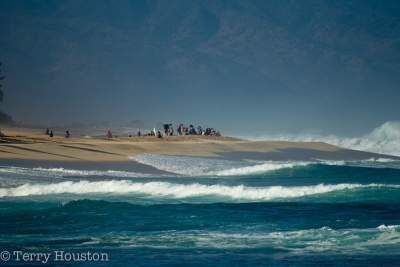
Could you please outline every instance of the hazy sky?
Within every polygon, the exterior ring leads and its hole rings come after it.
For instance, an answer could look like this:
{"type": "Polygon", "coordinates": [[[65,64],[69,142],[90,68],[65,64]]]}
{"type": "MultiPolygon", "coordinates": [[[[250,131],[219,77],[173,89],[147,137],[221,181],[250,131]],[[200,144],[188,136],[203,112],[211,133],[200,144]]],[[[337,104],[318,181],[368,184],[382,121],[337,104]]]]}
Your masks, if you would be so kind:
{"type": "Polygon", "coordinates": [[[4,100],[0,107],[17,121],[20,116],[25,123],[60,125],[79,121],[85,123],[106,121],[110,124],[125,125],[138,118],[151,127],[159,122],[180,123],[226,128],[269,129],[280,131],[323,130],[332,132],[355,131],[368,131],[390,120],[399,120],[400,80],[400,7],[397,1],[266,1],[157,1],[11,1],[1,0],[0,5],[0,59],[2,66],[4,100]]]}

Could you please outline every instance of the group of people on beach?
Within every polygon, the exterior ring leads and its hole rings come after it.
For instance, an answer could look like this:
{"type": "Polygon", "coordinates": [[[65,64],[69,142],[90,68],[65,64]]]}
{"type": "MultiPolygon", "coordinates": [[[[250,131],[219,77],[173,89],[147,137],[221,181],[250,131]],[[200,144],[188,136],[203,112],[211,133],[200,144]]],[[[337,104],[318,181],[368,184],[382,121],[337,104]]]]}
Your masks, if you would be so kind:
{"type": "Polygon", "coordinates": [[[48,127],[45,131],[45,134],[51,136],[49,137],[53,137],[53,131],[49,131],[48,127]]]}
{"type": "MultiPolygon", "coordinates": [[[[184,127],[184,125],[180,124],[177,129],[177,135],[194,135],[217,136],[221,136],[221,134],[217,131],[213,130],[213,128],[206,127],[204,130],[201,126],[197,126],[197,132],[195,129],[193,125],[191,125],[188,127],[184,127]]],[[[164,136],[173,136],[174,134],[174,128],[173,130],[172,124],[168,124],[166,123],[163,125],[164,129],[164,136]]],[[[154,131],[149,131],[151,132],[144,135],[145,136],[155,136],[158,138],[162,138],[163,134],[159,131],[156,132],[154,128],[154,131]]],[[[48,137],[52,137],[54,136],[53,131],[50,131],[48,127],[45,131],[45,134],[50,136],[48,137]]],[[[106,138],[112,138],[112,134],[110,130],[108,130],[106,134],[106,138]]],[[[65,139],[70,137],[69,131],[66,131],[65,135],[65,139]]],[[[140,129],[138,129],[137,134],[138,138],[142,136],[140,129]]],[[[131,137],[131,135],[128,136],[131,137]]]]}
{"type": "MultiPolygon", "coordinates": [[[[197,126],[197,132],[193,125],[189,125],[189,127],[184,127],[184,125],[180,124],[177,129],[178,136],[179,135],[197,135],[216,136],[221,136],[221,134],[217,131],[213,130],[213,128],[206,127],[204,130],[201,126],[197,126]]],[[[173,124],[167,124],[167,122],[164,126],[165,135],[170,136],[172,136],[174,132],[172,125],[173,124]]]]}
{"type": "MultiPolygon", "coordinates": [[[[54,135],[52,130],[51,132],[48,128],[45,130],[45,134],[48,135],[50,136],[48,137],[53,137],[54,135]]],[[[65,138],[69,138],[70,135],[68,129],[65,134],[65,138]]]]}
{"type": "MultiPolygon", "coordinates": [[[[149,131],[151,132],[144,135],[143,136],[153,136],[157,136],[157,138],[162,138],[161,132],[159,130],[156,134],[155,131],[149,131]]],[[[140,129],[138,129],[137,136],[140,137],[141,137],[141,135],[142,137],[140,129]]]]}
{"type": "MultiPolygon", "coordinates": [[[[200,126],[197,127],[197,132],[193,125],[186,127],[182,124],[180,124],[176,131],[178,136],[179,135],[195,135],[216,136],[221,136],[220,132],[216,131],[211,128],[207,127],[204,129],[200,126]]],[[[145,136],[154,136],[158,138],[162,138],[163,134],[159,131],[155,131],[155,129],[144,135],[141,134],[141,130],[139,129],[138,128],[137,135],[138,137],[145,136]]],[[[163,126],[164,130],[164,136],[174,136],[174,130],[172,126],[172,124],[165,123],[163,126]]],[[[106,136],[109,138],[112,136],[108,132],[106,136]]],[[[131,137],[131,135],[128,136],[131,137]]]]}
{"type": "MultiPolygon", "coordinates": [[[[212,128],[207,127],[204,129],[200,126],[197,127],[197,132],[193,125],[186,127],[182,124],[180,124],[176,131],[178,136],[179,135],[195,135],[216,136],[221,136],[220,132],[216,131],[212,128]]],[[[158,138],[162,138],[163,134],[159,131],[150,131],[149,133],[142,135],[141,131],[139,128],[137,131],[137,135],[138,137],[145,136],[154,136],[158,138]]],[[[173,130],[172,124],[165,123],[163,126],[164,130],[164,136],[173,136],[174,134],[174,128],[173,130]]],[[[112,138],[112,134],[109,130],[106,134],[106,138],[112,138]]],[[[129,135],[130,138],[133,135],[129,135]]]]}
{"type": "MultiPolygon", "coordinates": [[[[200,126],[197,127],[197,132],[193,125],[186,127],[182,124],[180,124],[177,129],[176,131],[178,136],[179,135],[195,135],[216,136],[221,136],[220,132],[216,131],[211,128],[207,127],[204,129],[200,126]]],[[[164,136],[174,136],[174,130],[172,126],[172,124],[165,123],[163,126],[164,130],[164,136]]],[[[145,136],[155,136],[158,138],[162,138],[163,134],[159,131],[156,132],[155,130],[153,131],[149,131],[151,132],[144,135],[145,136]]],[[[138,137],[142,136],[139,128],[138,131],[137,135],[138,137]]]]}

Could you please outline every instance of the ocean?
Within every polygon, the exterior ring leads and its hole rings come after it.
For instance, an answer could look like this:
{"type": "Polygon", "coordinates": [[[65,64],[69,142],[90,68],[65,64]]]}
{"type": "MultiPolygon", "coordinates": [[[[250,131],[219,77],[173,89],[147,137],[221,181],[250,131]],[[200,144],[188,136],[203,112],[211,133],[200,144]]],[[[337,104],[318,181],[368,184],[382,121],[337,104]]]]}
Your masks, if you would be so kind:
{"type": "MultiPolygon", "coordinates": [[[[382,158],[357,161],[328,161],[321,159],[314,161],[234,161],[218,159],[144,154],[130,159],[176,174],[160,176],[116,171],[107,171],[30,168],[0,166],[0,265],[9,266],[39,265],[56,266],[301,266],[395,266],[400,264],[400,161],[382,158]]],[[[372,148],[381,141],[364,138],[358,138],[372,148]]],[[[397,142],[385,136],[387,142],[397,142]]],[[[395,155],[398,151],[393,150],[390,154],[395,155]]]]}

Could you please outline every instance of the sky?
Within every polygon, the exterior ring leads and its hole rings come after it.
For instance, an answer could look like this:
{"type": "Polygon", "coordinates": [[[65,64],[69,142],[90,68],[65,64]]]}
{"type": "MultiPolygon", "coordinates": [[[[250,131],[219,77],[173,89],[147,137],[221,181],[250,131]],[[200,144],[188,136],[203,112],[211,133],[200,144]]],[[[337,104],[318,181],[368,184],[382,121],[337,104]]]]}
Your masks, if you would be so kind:
{"type": "Polygon", "coordinates": [[[0,5],[0,57],[4,98],[0,108],[16,121],[21,118],[23,123],[42,125],[68,125],[74,122],[99,123],[106,121],[111,125],[124,126],[135,120],[142,120],[149,127],[162,123],[203,125],[223,129],[239,129],[246,131],[264,130],[280,132],[319,131],[344,134],[368,132],[385,122],[399,120],[400,80],[400,6],[396,1],[269,1],[157,1],[37,1],[1,0],[0,5]]]}

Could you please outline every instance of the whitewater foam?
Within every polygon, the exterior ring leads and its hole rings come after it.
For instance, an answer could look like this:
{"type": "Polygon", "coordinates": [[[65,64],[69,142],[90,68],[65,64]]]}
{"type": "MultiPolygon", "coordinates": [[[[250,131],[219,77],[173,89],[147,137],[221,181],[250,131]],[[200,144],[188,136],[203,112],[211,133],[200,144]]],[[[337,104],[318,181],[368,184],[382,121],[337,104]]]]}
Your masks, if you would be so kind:
{"type": "Polygon", "coordinates": [[[389,159],[385,158],[380,158],[376,159],[374,158],[370,158],[372,159],[360,160],[319,160],[317,159],[321,164],[335,166],[350,166],[355,167],[374,168],[387,168],[400,169],[400,160],[389,159]]]}
{"type": "Polygon", "coordinates": [[[147,174],[135,173],[131,172],[117,171],[110,170],[106,171],[86,170],[78,170],[59,168],[36,168],[10,167],[0,167],[0,173],[9,174],[16,174],[26,176],[34,176],[47,177],[58,178],[74,176],[82,177],[82,178],[91,176],[110,177],[132,178],[139,177],[143,177],[150,176],[147,174]]]}
{"type": "Polygon", "coordinates": [[[218,231],[176,231],[172,234],[168,232],[160,232],[154,235],[146,236],[121,236],[111,233],[103,239],[94,239],[90,242],[96,244],[104,242],[108,244],[112,243],[120,246],[139,247],[168,248],[173,247],[177,248],[181,247],[214,248],[218,249],[257,248],[268,248],[270,247],[283,249],[289,251],[294,254],[315,253],[327,252],[332,253],[354,253],[358,251],[368,252],[372,245],[379,246],[386,246],[388,241],[392,244],[400,243],[400,233],[383,231],[371,228],[363,229],[342,229],[336,230],[325,226],[318,229],[310,229],[290,231],[277,231],[271,232],[265,231],[229,233],[218,231]]]}
{"type": "Polygon", "coordinates": [[[400,122],[393,121],[389,121],[378,127],[368,134],[361,137],[353,138],[342,138],[334,135],[322,136],[314,133],[288,134],[283,133],[279,134],[275,134],[254,136],[236,136],[234,137],[257,141],[272,140],[281,141],[304,142],[323,142],[337,146],[351,149],[395,156],[400,156],[400,122]]]}
{"type": "Polygon", "coordinates": [[[253,162],[243,162],[224,160],[190,157],[161,155],[142,154],[144,155],[130,156],[129,158],[143,164],[149,165],[158,169],[188,176],[219,176],[244,176],[261,174],[265,174],[271,171],[301,167],[306,167],[310,165],[352,166],[357,167],[382,168],[391,168],[400,169],[400,160],[382,159],[372,159],[355,161],[333,160],[313,159],[316,161],[275,161],[253,162]]]}
{"type": "Polygon", "coordinates": [[[396,229],[400,228],[400,225],[389,225],[387,226],[383,224],[384,225],[380,225],[380,226],[376,228],[383,230],[387,230],[390,229],[388,230],[396,229]]]}
{"type": "Polygon", "coordinates": [[[192,184],[180,184],[165,182],[158,182],[138,183],[126,180],[117,181],[112,179],[111,181],[102,181],[94,182],[84,181],[74,182],[70,181],[58,183],[46,184],[25,184],[21,186],[13,188],[4,188],[0,189],[0,197],[14,197],[34,195],[69,194],[89,194],[96,193],[107,194],[111,193],[118,194],[144,194],[157,197],[186,198],[204,196],[226,197],[234,199],[253,200],[253,201],[264,200],[262,201],[283,198],[293,198],[326,193],[334,191],[349,190],[359,188],[385,187],[394,188],[400,187],[396,185],[372,184],[367,185],[355,184],[347,184],[327,185],[321,184],[313,186],[301,186],[289,187],[281,186],[259,187],[248,187],[241,185],[237,186],[213,185],[205,185],[196,183],[192,184]]]}
{"type": "Polygon", "coordinates": [[[297,162],[287,161],[279,162],[275,161],[257,162],[242,162],[225,160],[202,158],[178,156],[161,155],[143,154],[144,155],[130,156],[129,158],[143,164],[149,165],[158,169],[179,174],[191,176],[231,176],[246,175],[261,174],[270,171],[301,166],[306,166],[310,164],[315,164],[315,162],[297,162]]]}

